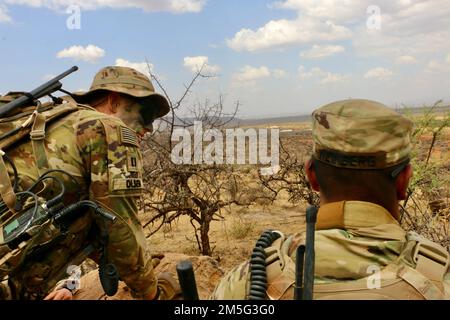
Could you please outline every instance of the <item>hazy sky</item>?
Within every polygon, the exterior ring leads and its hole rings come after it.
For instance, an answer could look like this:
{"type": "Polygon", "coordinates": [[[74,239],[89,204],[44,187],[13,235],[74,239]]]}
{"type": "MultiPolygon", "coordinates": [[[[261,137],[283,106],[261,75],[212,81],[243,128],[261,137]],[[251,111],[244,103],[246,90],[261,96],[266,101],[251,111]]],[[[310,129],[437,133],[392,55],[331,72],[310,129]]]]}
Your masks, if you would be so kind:
{"type": "Polygon", "coordinates": [[[344,0],[340,1],[324,0],[152,0],[0,0],[0,66],[1,70],[0,93],[12,90],[31,90],[45,80],[76,64],[80,67],[79,71],[63,81],[66,89],[73,90],[87,89],[96,71],[106,65],[129,65],[145,71],[145,58],[151,63],[153,72],[159,76],[173,99],[177,99],[198,67],[207,62],[205,71],[218,77],[198,82],[188,102],[193,103],[209,98],[213,103],[221,93],[229,110],[237,99],[241,102],[240,116],[249,117],[305,114],[325,103],[350,97],[374,99],[392,106],[404,104],[420,105],[442,99],[450,102],[450,0],[444,0],[344,0]]]}

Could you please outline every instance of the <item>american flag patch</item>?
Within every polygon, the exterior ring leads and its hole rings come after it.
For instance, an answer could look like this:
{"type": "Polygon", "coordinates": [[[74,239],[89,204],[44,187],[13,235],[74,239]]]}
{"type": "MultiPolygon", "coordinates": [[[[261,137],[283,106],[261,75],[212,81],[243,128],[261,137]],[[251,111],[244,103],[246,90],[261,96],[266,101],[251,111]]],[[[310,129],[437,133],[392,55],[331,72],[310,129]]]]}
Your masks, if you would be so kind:
{"type": "Polygon", "coordinates": [[[121,126],[120,127],[120,136],[121,144],[128,144],[133,145],[137,147],[141,147],[139,145],[137,136],[135,132],[131,129],[127,127],[121,126]]]}

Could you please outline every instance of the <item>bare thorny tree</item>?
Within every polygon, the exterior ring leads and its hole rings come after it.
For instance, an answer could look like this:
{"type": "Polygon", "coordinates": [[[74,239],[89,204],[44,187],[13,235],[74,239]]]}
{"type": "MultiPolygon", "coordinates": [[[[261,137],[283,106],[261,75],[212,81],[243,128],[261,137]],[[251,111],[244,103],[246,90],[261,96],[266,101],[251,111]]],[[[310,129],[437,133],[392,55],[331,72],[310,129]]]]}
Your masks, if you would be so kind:
{"type": "Polygon", "coordinates": [[[282,191],[286,191],[288,193],[289,197],[288,201],[293,204],[298,204],[302,202],[317,206],[319,205],[319,195],[312,190],[306,176],[303,162],[292,150],[288,149],[282,141],[280,141],[280,164],[279,171],[271,175],[262,175],[259,171],[259,180],[263,187],[268,192],[270,200],[274,201],[282,191]]]}
{"type": "MultiPolygon", "coordinates": [[[[233,204],[248,206],[258,200],[264,199],[273,202],[282,190],[286,190],[290,195],[290,202],[296,204],[303,200],[313,205],[318,203],[318,197],[310,188],[303,169],[303,164],[287,150],[282,145],[282,151],[280,157],[281,170],[274,175],[262,176],[258,170],[259,180],[256,186],[245,181],[241,170],[234,165],[208,164],[175,164],[171,159],[171,155],[174,145],[178,141],[172,141],[172,135],[177,128],[192,129],[195,121],[201,121],[203,129],[215,129],[223,131],[225,127],[231,125],[237,113],[239,106],[239,101],[234,107],[233,112],[226,114],[224,110],[224,102],[221,95],[215,104],[208,100],[187,107],[186,99],[190,94],[195,84],[201,79],[213,77],[203,73],[203,67],[196,72],[178,100],[173,101],[159,78],[149,71],[151,78],[164,94],[170,104],[170,115],[162,120],[167,128],[155,131],[144,140],[144,150],[145,160],[144,167],[147,196],[144,208],[153,213],[151,218],[145,223],[144,227],[152,226],[152,231],[148,233],[148,238],[166,224],[170,224],[183,215],[188,216],[195,231],[195,239],[201,254],[206,255],[211,255],[213,251],[211,247],[209,235],[210,225],[212,221],[225,219],[221,213],[222,209],[226,208],[233,204]],[[179,113],[187,111],[188,116],[181,117],[179,113]]],[[[191,160],[196,149],[192,148],[191,160]]]]}
{"type": "MultiPolygon", "coordinates": [[[[144,224],[144,228],[152,225],[152,231],[146,236],[149,237],[166,224],[170,224],[182,215],[188,216],[195,231],[195,237],[200,253],[204,255],[211,255],[213,251],[211,247],[209,235],[211,221],[223,219],[221,209],[234,203],[241,203],[238,191],[238,186],[243,185],[233,166],[217,164],[177,164],[171,161],[171,153],[176,141],[172,141],[172,135],[177,128],[192,130],[195,121],[201,121],[204,129],[212,129],[223,130],[224,127],[232,122],[239,108],[239,102],[235,104],[233,112],[227,114],[224,110],[224,103],[222,95],[215,104],[208,100],[196,103],[188,108],[186,100],[194,86],[199,80],[212,77],[203,72],[204,65],[194,75],[181,96],[177,101],[173,101],[158,77],[149,71],[152,80],[161,90],[169,102],[170,110],[169,116],[161,120],[166,128],[157,130],[144,139],[144,179],[146,190],[145,209],[153,213],[151,218],[144,224]],[[179,113],[187,111],[188,116],[181,117],[179,113]]],[[[196,150],[192,149],[191,160],[196,150]]]]}

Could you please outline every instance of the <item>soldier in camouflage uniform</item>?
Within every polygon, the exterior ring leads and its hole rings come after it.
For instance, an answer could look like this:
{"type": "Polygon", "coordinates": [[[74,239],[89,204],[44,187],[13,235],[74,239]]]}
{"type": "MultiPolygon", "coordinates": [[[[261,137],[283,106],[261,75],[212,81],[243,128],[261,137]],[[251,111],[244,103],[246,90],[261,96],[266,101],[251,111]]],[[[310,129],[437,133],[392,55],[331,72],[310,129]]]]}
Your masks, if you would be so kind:
{"type": "MultiPolygon", "coordinates": [[[[313,155],[304,165],[311,187],[320,193],[321,201],[318,213],[315,236],[315,256],[314,299],[450,299],[449,253],[446,249],[412,232],[407,232],[401,228],[398,201],[404,199],[412,172],[409,162],[412,122],[399,114],[379,103],[372,101],[355,99],[335,102],[321,107],[313,113],[313,155]]],[[[266,261],[267,282],[266,299],[294,299],[296,248],[305,242],[305,229],[298,233],[287,237],[283,234],[266,249],[266,261]]],[[[249,299],[250,279],[250,262],[246,261],[232,270],[220,281],[211,297],[213,299],[249,299]]]]}
{"type": "MultiPolygon", "coordinates": [[[[26,189],[44,172],[51,169],[64,170],[76,179],[71,179],[66,175],[54,174],[64,181],[66,190],[65,203],[69,204],[81,198],[96,201],[118,218],[112,224],[89,211],[83,212],[70,224],[66,235],[55,240],[50,229],[46,234],[48,238],[42,241],[53,241],[51,249],[27,259],[19,269],[15,269],[2,284],[3,298],[22,299],[41,299],[47,296],[56,283],[65,276],[68,265],[83,258],[83,250],[89,244],[97,244],[107,235],[105,251],[109,262],[116,266],[121,280],[127,284],[134,297],[145,299],[163,299],[172,298],[176,290],[172,281],[164,278],[157,282],[142,227],[137,217],[138,210],[137,203],[142,195],[142,158],[139,148],[139,137],[127,124],[132,126],[142,133],[152,120],[169,112],[168,102],[156,93],[148,78],[133,69],[120,67],[106,67],[98,73],[89,92],[79,98],[94,99],[99,96],[106,100],[99,105],[112,110],[100,112],[86,105],[81,105],[69,98],[61,105],[54,108],[73,108],[73,112],[36,130],[32,140],[25,140],[6,151],[17,168],[21,189],[26,189]]],[[[70,299],[63,284],[46,299],[70,299]]],[[[47,184],[40,194],[45,198],[56,191],[47,184]]],[[[96,250],[90,257],[98,262],[99,256],[96,250]]],[[[2,256],[7,247],[1,246],[2,256]]]]}

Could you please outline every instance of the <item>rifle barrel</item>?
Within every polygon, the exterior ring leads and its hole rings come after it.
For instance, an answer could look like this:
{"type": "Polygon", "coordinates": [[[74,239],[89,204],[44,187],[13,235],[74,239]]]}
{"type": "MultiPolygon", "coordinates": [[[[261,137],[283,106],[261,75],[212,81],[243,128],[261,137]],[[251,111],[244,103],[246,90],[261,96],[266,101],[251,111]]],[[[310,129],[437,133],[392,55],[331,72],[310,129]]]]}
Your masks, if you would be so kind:
{"type": "Polygon", "coordinates": [[[60,89],[62,85],[59,81],[70,74],[78,70],[78,66],[74,66],[52,79],[37,88],[33,90],[28,94],[20,97],[8,103],[0,108],[0,118],[17,108],[25,105],[48,94],[60,89]]]}

